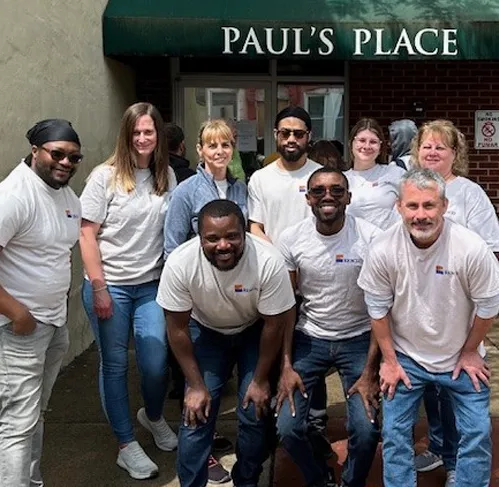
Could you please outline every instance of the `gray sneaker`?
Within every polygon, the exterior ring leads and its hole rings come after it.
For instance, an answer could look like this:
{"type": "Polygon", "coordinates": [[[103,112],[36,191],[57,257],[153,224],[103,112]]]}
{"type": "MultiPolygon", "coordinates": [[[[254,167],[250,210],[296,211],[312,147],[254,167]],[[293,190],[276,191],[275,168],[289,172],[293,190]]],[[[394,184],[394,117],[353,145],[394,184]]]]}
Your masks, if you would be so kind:
{"type": "Polygon", "coordinates": [[[449,470],[447,473],[446,484],[445,482],[445,487],[455,487],[455,470],[449,470]]]}
{"type": "Polygon", "coordinates": [[[119,450],[116,464],[120,467],[126,470],[132,478],[140,480],[150,478],[156,476],[158,473],[158,467],[147,455],[137,441],[132,441],[125,447],[119,450]]]}
{"type": "Polygon", "coordinates": [[[137,414],[137,418],[140,424],[147,430],[152,433],[156,446],[163,451],[172,451],[176,449],[178,445],[178,438],[162,416],[158,421],[154,422],[149,420],[145,411],[145,408],[140,408],[137,414]]]}
{"type": "Polygon", "coordinates": [[[426,472],[431,471],[444,464],[441,456],[435,454],[429,450],[425,450],[425,451],[415,457],[415,467],[418,472],[426,472]]]}

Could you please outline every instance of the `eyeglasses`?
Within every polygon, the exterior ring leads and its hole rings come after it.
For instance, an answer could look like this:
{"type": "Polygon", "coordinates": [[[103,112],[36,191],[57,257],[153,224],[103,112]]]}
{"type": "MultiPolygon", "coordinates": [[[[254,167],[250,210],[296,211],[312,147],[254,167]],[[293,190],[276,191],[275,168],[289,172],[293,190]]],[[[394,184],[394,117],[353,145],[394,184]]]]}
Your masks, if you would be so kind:
{"type": "Polygon", "coordinates": [[[292,134],[297,139],[301,139],[305,137],[309,132],[310,131],[298,129],[296,130],[284,128],[284,129],[275,130],[277,134],[284,139],[288,139],[292,134]]]}
{"type": "Polygon", "coordinates": [[[354,137],[354,139],[357,144],[358,145],[362,145],[362,146],[366,145],[376,147],[380,146],[382,142],[378,139],[370,139],[360,138],[354,137]]]}
{"type": "Polygon", "coordinates": [[[78,153],[73,153],[67,154],[66,152],[56,149],[51,150],[44,147],[40,145],[40,149],[42,149],[48,153],[54,161],[59,162],[67,158],[71,164],[77,164],[81,162],[83,158],[83,155],[78,153]]]}
{"type": "Polygon", "coordinates": [[[317,186],[309,188],[308,193],[309,195],[314,197],[319,198],[326,196],[326,195],[329,190],[330,195],[334,197],[338,197],[339,198],[343,196],[347,191],[345,187],[338,185],[333,185],[328,188],[324,186],[317,186]]]}

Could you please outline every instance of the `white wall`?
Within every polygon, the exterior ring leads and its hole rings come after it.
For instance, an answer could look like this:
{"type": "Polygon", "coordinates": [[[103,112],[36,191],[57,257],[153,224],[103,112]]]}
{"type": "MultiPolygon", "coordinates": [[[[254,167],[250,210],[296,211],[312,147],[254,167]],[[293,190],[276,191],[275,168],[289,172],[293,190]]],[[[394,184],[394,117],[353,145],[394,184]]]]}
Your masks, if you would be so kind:
{"type": "MultiPolygon", "coordinates": [[[[72,122],[80,137],[85,158],[71,185],[79,195],[85,178],[93,166],[103,161],[110,153],[113,148],[120,118],[126,107],[134,101],[135,84],[133,70],[120,63],[103,57],[101,18],[107,0],[21,0],[3,2],[0,17],[0,132],[0,180],[4,178],[30,149],[25,133],[36,121],[47,118],[66,118],[72,122]]],[[[80,301],[80,291],[82,278],[81,261],[77,248],[73,256],[73,282],[70,294],[69,321],[71,347],[65,362],[69,362],[91,344],[92,338],[80,301]]]]}

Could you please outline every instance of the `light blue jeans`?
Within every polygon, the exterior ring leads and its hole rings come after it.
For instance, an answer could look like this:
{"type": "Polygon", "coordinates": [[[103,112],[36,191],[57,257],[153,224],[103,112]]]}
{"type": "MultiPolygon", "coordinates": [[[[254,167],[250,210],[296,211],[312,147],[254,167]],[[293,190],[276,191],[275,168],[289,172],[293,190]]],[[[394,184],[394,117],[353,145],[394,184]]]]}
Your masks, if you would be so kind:
{"type": "Polygon", "coordinates": [[[50,396],[64,357],[69,347],[69,335],[67,326],[56,327],[38,322],[35,330],[29,335],[24,336],[16,335],[12,332],[12,323],[0,327],[0,487],[29,487],[44,486],[40,470],[43,439],[44,413],[47,408],[50,396]]]}
{"type": "Polygon", "coordinates": [[[113,316],[108,319],[98,319],[93,310],[93,296],[91,284],[85,279],[82,289],[83,303],[94,333],[100,356],[99,385],[101,400],[105,413],[120,444],[128,443],[134,440],[134,435],[129,403],[128,383],[127,379],[128,369],[129,336],[134,335],[137,365],[140,377],[141,390],[148,418],[153,421],[157,420],[161,417],[167,388],[167,359],[166,326],[163,310],[156,302],[158,280],[138,285],[107,285],[113,302],[113,316]]]}
{"type": "Polygon", "coordinates": [[[491,425],[489,409],[490,399],[490,389],[481,383],[481,392],[476,392],[468,375],[463,370],[456,380],[452,380],[452,373],[430,373],[407,356],[397,352],[398,360],[411,381],[412,389],[408,389],[401,381],[397,386],[393,400],[384,399],[383,404],[383,441],[384,487],[399,487],[403,485],[409,487],[416,487],[416,473],[414,464],[413,427],[418,419],[418,412],[425,388],[429,384],[433,384],[447,392],[454,412],[459,440],[456,463],[456,487],[488,487],[490,482],[492,453],[491,446],[491,425]]]}

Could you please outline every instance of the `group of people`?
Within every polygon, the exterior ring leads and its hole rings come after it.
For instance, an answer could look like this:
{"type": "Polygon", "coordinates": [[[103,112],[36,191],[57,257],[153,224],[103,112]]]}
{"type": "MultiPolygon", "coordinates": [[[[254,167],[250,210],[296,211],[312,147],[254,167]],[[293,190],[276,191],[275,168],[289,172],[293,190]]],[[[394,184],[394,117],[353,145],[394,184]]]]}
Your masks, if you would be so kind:
{"type": "Polygon", "coordinates": [[[481,187],[467,179],[467,145],[464,137],[450,121],[436,120],[417,128],[412,121],[397,121],[389,127],[392,158],[388,164],[388,146],[381,127],[374,119],[361,119],[351,130],[348,149],[350,170],[330,162],[323,165],[309,158],[312,122],[307,111],[289,106],[276,115],[274,133],[279,159],[252,174],[248,184],[235,178],[229,169],[236,143],[233,127],[221,120],[210,120],[201,125],[196,147],[200,162],[194,173],[184,159],[183,134],[177,126],[164,123],[157,109],[149,103],[136,103],[123,114],[114,154],[91,172],[79,200],[67,184],[82,160],[80,139],[69,121],[54,119],[41,121],[26,133],[32,150],[0,185],[0,485],[26,487],[43,484],[40,472],[44,412],[69,342],[66,321],[71,248],[79,240],[85,272],[82,297],[100,355],[99,386],[102,407],[118,442],[117,464],[138,480],[152,477],[160,471],[135,438],[127,381],[130,337],[133,333],[143,404],[136,417],[162,451],[177,451],[177,471],[182,487],[199,487],[232,479],[237,487],[256,487],[271,445],[272,426],[309,487],[364,487],[377,446],[382,436],[385,486],[416,485],[416,471],[446,465],[446,487],[489,486],[491,465],[489,370],[482,342],[499,310],[499,223],[493,206],[481,187]],[[327,464],[330,448],[324,448],[324,425],[327,420],[325,376],[333,367],[340,375],[347,408],[348,456],[339,480],[327,464]],[[236,365],[238,388],[236,462],[229,476],[212,454],[217,442],[216,421],[222,392],[236,365]],[[185,378],[180,425],[177,435],[162,417],[172,354],[185,378]],[[429,450],[415,457],[412,432],[423,396],[429,420],[429,450]],[[383,425],[378,420],[382,395],[383,425]]]}

